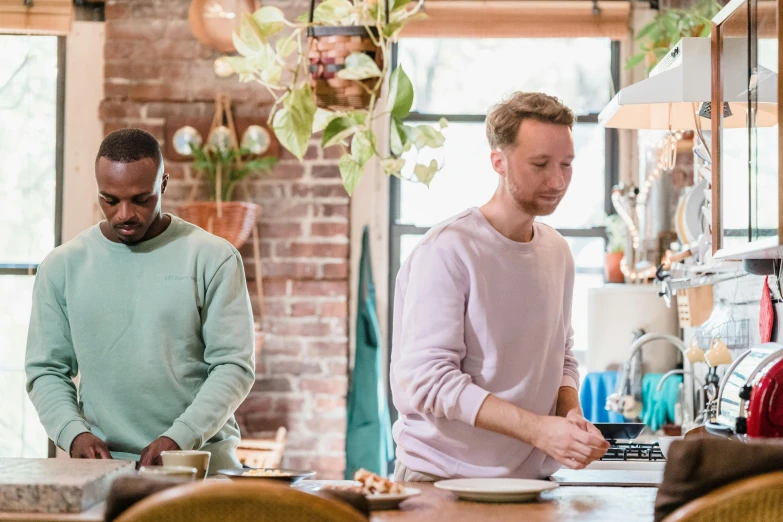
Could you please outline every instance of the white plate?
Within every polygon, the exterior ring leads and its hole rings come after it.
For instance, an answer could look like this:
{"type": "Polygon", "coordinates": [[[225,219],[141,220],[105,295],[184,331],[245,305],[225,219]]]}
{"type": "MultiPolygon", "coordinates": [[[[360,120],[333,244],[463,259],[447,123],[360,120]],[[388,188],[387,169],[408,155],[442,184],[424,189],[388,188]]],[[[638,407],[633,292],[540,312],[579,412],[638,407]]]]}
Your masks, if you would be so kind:
{"type": "Polygon", "coordinates": [[[506,479],[455,479],[436,482],[434,487],[456,493],[459,499],[483,502],[527,502],[536,500],[541,492],[557,488],[559,484],[549,481],[541,480],[504,478],[506,479]]]}
{"type": "MultiPolygon", "coordinates": [[[[400,503],[407,499],[421,494],[421,490],[416,488],[406,487],[404,494],[385,494],[365,495],[371,510],[378,510],[397,509],[400,503]]],[[[314,493],[331,487],[342,488],[346,488],[355,485],[360,485],[360,483],[348,480],[303,480],[293,486],[293,488],[314,493]]]]}
{"type": "Polygon", "coordinates": [[[416,488],[406,487],[404,494],[381,494],[365,495],[365,497],[368,501],[371,510],[382,510],[397,509],[400,503],[408,499],[421,494],[421,490],[416,488]]]}

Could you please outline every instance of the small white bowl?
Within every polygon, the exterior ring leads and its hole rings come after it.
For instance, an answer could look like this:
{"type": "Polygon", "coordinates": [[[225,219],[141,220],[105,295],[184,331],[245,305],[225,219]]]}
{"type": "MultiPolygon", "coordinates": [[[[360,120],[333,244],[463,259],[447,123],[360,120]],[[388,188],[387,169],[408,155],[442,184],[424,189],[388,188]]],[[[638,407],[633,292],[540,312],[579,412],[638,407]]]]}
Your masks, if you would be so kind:
{"type": "Polygon", "coordinates": [[[681,436],[660,436],[658,439],[658,443],[664,456],[664,457],[668,459],[668,451],[670,446],[674,441],[679,440],[683,440],[684,436],[680,435],[681,436]]]}

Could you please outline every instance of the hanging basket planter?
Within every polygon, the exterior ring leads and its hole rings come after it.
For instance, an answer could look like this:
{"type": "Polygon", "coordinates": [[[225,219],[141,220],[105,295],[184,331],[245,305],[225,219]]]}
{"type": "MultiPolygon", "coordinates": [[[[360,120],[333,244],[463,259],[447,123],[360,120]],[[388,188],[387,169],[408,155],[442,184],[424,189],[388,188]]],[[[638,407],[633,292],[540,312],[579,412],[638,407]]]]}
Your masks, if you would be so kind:
{"type": "Polygon", "coordinates": [[[242,202],[222,202],[200,201],[183,204],[178,211],[178,215],[183,219],[213,234],[225,239],[238,249],[244,245],[250,236],[257,219],[261,212],[260,206],[254,203],[242,202]]]}
{"type": "Polygon", "coordinates": [[[372,31],[374,37],[377,42],[377,29],[360,26],[325,26],[308,28],[308,33],[311,86],[318,107],[335,111],[368,110],[372,96],[370,91],[378,80],[374,78],[360,81],[339,78],[336,73],[345,68],[345,60],[354,52],[364,52],[378,65],[379,69],[383,69],[383,53],[375,44],[368,31],[372,31]]]}

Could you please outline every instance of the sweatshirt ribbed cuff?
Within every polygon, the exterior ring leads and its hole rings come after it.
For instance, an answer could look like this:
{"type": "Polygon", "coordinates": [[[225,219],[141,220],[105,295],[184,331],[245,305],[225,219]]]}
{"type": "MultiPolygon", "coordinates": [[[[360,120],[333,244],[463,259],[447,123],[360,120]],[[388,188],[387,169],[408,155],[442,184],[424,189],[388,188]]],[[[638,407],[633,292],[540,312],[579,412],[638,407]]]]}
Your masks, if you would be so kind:
{"type": "Polygon", "coordinates": [[[456,400],[453,417],[457,419],[474,427],[478,412],[489,394],[490,393],[471,382],[461,391],[456,400]]]}
{"type": "Polygon", "coordinates": [[[560,387],[571,387],[577,390],[578,392],[578,384],[576,380],[572,376],[568,375],[563,375],[561,382],[560,387]]]}
{"type": "Polygon", "coordinates": [[[90,431],[89,427],[85,421],[81,419],[75,419],[66,423],[57,435],[55,443],[61,449],[70,455],[70,449],[74,439],[79,435],[90,431]]]}
{"type": "Polygon", "coordinates": [[[202,445],[201,438],[190,426],[180,420],[174,422],[171,428],[161,435],[169,438],[176,442],[181,450],[198,450],[202,445]]]}

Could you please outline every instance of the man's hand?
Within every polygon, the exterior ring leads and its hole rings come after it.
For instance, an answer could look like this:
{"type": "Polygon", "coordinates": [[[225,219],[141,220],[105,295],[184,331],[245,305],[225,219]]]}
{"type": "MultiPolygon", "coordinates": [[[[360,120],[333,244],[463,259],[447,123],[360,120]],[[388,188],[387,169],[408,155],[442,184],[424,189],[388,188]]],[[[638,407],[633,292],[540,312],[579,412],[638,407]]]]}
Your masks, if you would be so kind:
{"type": "Polygon", "coordinates": [[[547,416],[541,417],[533,444],[561,464],[572,469],[584,469],[589,463],[602,457],[610,445],[600,434],[596,428],[579,415],[578,411],[569,412],[570,418],[547,416]]]}
{"type": "Polygon", "coordinates": [[[85,432],[77,436],[72,442],[69,453],[71,458],[83,459],[112,459],[109,449],[104,441],[89,432],[85,432]]]}
{"type": "Polygon", "coordinates": [[[160,454],[164,451],[171,451],[180,450],[178,444],[168,437],[160,437],[154,441],[141,451],[139,466],[161,465],[162,461],[160,454]]]}
{"type": "Polygon", "coordinates": [[[566,419],[572,422],[578,426],[584,431],[598,437],[603,438],[602,433],[595,426],[582,416],[578,409],[573,409],[566,414],[566,419]]]}

